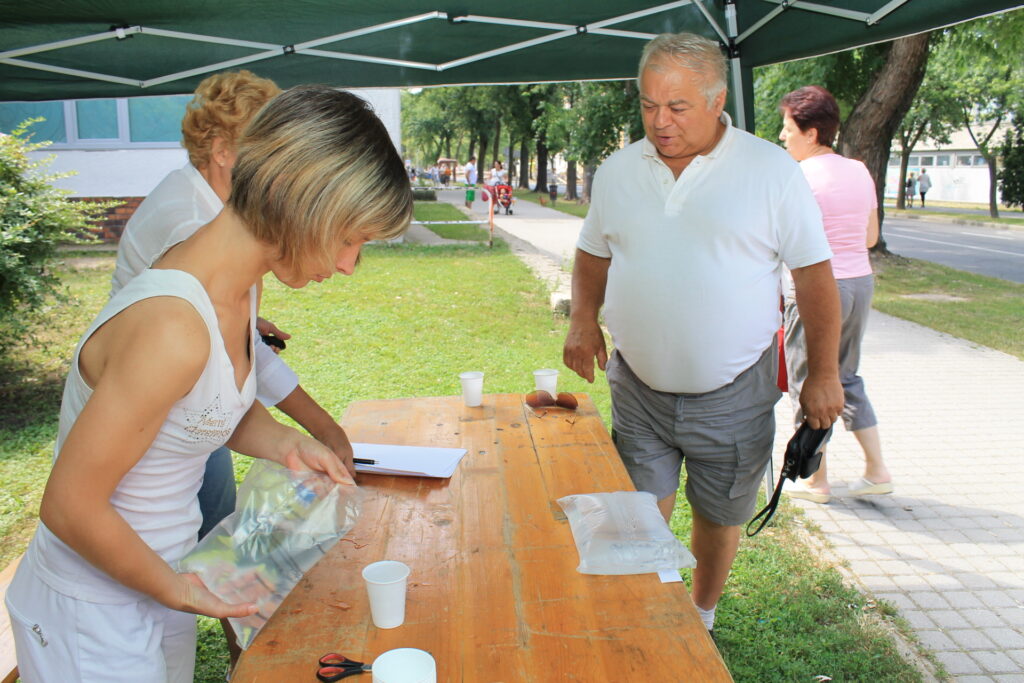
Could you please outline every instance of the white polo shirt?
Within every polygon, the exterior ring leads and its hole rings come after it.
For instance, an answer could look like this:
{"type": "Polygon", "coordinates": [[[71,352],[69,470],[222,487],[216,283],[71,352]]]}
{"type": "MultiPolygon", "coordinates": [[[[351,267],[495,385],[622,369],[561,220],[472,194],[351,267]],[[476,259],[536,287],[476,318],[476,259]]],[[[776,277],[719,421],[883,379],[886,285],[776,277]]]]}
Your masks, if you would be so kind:
{"type": "Polygon", "coordinates": [[[615,346],[639,378],[655,390],[677,393],[706,393],[728,384],[760,358],[780,325],[781,267],[800,268],[831,258],[818,205],[799,167],[782,148],[733,127],[727,114],[722,114],[727,129],[712,153],[697,156],[676,179],[646,138],[610,156],[595,173],[591,206],[576,246],[597,257],[611,258],[603,312],[615,346]]]}
{"type": "MultiPolygon", "coordinates": [[[[223,203],[196,168],[187,163],[183,168],[170,172],[139,206],[128,222],[119,243],[111,294],[112,297],[137,275],[147,269],[169,249],[194,234],[199,228],[213,220],[223,208],[223,203]]],[[[258,401],[272,407],[289,395],[298,385],[297,374],[258,337],[255,344],[258,401]]]]}

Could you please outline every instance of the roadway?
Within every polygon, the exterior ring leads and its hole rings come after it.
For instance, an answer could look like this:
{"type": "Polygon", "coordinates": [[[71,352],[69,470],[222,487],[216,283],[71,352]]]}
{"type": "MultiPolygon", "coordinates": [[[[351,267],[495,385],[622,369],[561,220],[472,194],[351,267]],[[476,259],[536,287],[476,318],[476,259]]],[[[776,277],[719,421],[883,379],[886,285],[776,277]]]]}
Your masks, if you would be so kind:
{"type": "Polygon", "coordinates": [[[903,256],[931,261],[962,270],[1004,279],[1024,284],[1024,229],[1014,228],[995,228],[978,225],[967,225],[935,221],[894,218],[886,216],[882,230],[883,236],[890,251],[903,256]]]}

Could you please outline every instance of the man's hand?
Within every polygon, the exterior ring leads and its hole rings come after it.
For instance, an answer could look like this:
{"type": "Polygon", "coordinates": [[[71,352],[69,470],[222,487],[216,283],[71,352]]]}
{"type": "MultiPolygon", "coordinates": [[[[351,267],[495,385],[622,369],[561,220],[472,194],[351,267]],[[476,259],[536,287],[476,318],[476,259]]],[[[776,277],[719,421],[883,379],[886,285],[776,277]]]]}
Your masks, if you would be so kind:
{"type": "Polygon", "coordinates": [[[578,248],[576,249],[572,280],[572,294],[570,326],[563,349],[563,361],[566,366],[591,383],[595,380],[594,363],[595,357],[600,370],[605,370],[608,357],[604,336],[598,321],[599,312],[603,304],[608,271],[611,263],[610,258],[600,258],[578,248]]]}
{"type": "Polygon", "coordinates": [[[594,365],[595,357],[600,370],[605,370],[608,357],[604,336],[600,326],[596,323],[591,323],[572,322],[563,349],[563,362],[570,369],[592,384],[595,378],[594,365]]]}
{"type": "Polygon", "coordinates": [[[820,378],[808,376],[802,387],[799,398],[804,417],[811,428],[818,429],[828,429],[840,416],[844,406],[844,391],[836,375],[828,375],[820,378]]]}
{"type": "Polygon", "coordinates": [[[256,326],[257,330],[260,335],[272,335],[283,340],[287,340],[291,338],[291,335],[278,328],[275,324],[261,317],[257,317],[256,326]]]}
{"type": "Polygon", "coordinates": [[[343,429],[336,423],[332,423],[331,428],[317,435],[318,440],[324,445],[331,450],[344,466],[353,479],[356,474],[354,463],[354,454],[353,449],[349,440],[343,429]]]}
{"type": "Polygon", "coordinates": [[[839,343],[841,323],[840,318],[840,301],[830,262],[826,260],[809,266],[792,269],[798,311],[803,324],[807,348],[808,375],[800,392],[800,403],[806,420],[813,429],[825,429],[832,425],[841,413],[844,405],[844,396],[838,373],[839,343]]]}

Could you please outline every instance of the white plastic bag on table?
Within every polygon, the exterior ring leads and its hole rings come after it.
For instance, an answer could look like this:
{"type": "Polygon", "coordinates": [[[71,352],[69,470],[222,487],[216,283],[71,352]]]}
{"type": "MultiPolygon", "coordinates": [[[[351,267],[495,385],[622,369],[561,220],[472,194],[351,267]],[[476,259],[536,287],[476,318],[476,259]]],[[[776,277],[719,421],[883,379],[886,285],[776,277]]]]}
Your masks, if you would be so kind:
{"type": "Polygon", "coordinates": [[[585,574],[618,575],[649,573],[695,566],[696,562],[691,553],[672,533],[658,508],[655,495],[648,492],[622,491],[616,492],[570,495],[557,500],[568,519],[580,559],[578,571],[585,574]]]}
{"type": "Polygon", "coordinates": [[[246,648],[283,600],[305,573],[341,538],[353,527],[358,517],[363,494],[357,487],[334,484],[326,475],[309,471],[294,471],[264,460],[256,460],[239,488],[235,511],[219,523],[179,564],[178,572],[197,574],[214,594],[228,603],[253,602],[259,608],[254,615],[244,618],[229,618],[241,647],[246,648]]]}

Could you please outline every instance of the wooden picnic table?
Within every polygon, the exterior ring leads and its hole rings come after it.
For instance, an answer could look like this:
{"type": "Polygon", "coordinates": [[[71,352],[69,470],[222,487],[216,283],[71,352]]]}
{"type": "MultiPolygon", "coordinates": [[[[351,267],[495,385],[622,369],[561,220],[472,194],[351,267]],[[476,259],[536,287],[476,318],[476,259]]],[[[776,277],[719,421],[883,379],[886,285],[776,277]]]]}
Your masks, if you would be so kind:
{"type": "Polygon", "coordinates": [[[366,663],[392,648],[411,647],[429,651],[437,662],[438,682],[638,682],[732,681],[682,582],[662,583],[656,575],[596,576],[577,573],[578,556],[569,525],[555,500],[569,494],[634,489],[596,409],[584,393],[576,414],[557,408],[531,412],[518,394],[486,395],[481,407],[465,408],[460,396],[366,401],[352,404],[341,421],[351,439],[357,442],[465,448],[468,452],[450,480],[360,474],[360,484],[367,494],[358,523],[296,586],[239,660],[232,681],[314,681],[317,657],[332,650],[366,663]],[[404,625],[388,631],[374,628],[360,569],[380,559],[401,560],[411,567],[404,625]]]}

